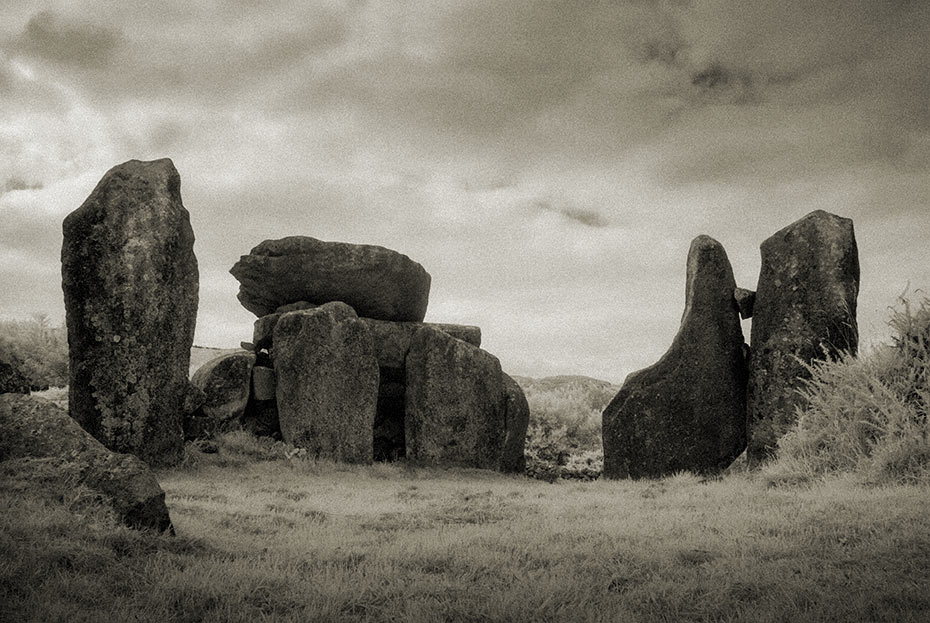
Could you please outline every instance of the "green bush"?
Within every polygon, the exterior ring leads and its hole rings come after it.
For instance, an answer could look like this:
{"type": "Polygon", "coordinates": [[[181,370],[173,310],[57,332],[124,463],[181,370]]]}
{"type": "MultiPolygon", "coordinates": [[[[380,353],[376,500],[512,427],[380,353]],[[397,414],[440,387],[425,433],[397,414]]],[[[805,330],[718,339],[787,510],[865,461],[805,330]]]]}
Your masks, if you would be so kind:
{"type": "Polygon", "coordinates": [[[599,476],[602,468],[601,417],[603,409],[616,393],[617,388],[606,382],[582,377],[551,377],[544,379],[519,379],[530,407],[530,413],[525,452],[527,467],[526,473],[531,477],[551,481],[561,478],[592,480],[599,476]]]}
{"type": "Polygon", "coordinates": [[[893,310],[889,325],[893,331],[892,344],[880,346],[857,358],[848,355],[815,363],[809,367],[811,376],[801,391],[808,405],[799,411],[797,425],[779,441],[777,459],[767,470],[770,478],[777,480],[806,480],[830,473],[845,472],[854,473],[871,482],[913,482],[930,480],[930,423],[930,300],[924,298],[916,306],[902,296],[899,308],[893,310]]]}
{"type": "Polygon", "coordinates": [[[66,329],[62,327],[53,327],[45,314],[37,314],[30,321],[0,320],[0,361],[5,361],[19,368],[27,379],[32,390],[40,390],[68,385],[68,346],[66,329]]]}

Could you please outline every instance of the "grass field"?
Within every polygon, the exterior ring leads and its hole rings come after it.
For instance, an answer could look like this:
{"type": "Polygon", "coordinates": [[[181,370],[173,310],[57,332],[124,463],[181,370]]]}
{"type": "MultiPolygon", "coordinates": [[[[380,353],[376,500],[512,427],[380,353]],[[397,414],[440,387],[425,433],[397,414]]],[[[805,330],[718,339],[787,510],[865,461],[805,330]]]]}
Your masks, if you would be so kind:
{"type": "Polygon", "coordinates": [[[159,473],[178,535],[172,538],[115,527],[104,510],[74,490],[7,498],[0,541],[0,599],[3,621],[677,621],[927,621],[930,610],[930,488],[919,485],[868,487],[838,478],[800,487],[770,487],[760,475],[736,474],[707,482],[686,474],[658,481],[546,482],[471,470],[432,470],[395,465],[346,466],[295,459],[259,460],[222,450],[220,455],[191,455],[199,460],[183,468],[159,473]]]}

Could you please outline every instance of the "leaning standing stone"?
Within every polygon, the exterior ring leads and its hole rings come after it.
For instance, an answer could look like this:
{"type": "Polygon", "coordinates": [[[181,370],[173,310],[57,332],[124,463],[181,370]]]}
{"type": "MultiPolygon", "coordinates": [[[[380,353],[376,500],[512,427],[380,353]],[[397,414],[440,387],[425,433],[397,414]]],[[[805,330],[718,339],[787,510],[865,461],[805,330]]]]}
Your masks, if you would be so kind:
{"type": "Polygon", "coordinates": [[[687,266],[686,304],[680,328],[670,348],[657,363],[650,367],[630,374],[603,414],[604,477],[613,478],[661,477],[685,470],[700,473],[714,473],[726,468],[743,450],[746,442],[745,419],[746,366],[743,353],[744,342],[734,295],[735,284],[731,266],[721,244],[708,236],[699,236],[691,244],[687,266]]]}
{"type": "Polygon", "coordinates": [[[132,453],[151,464],[173,464],[181,458],[183,449],[182,416],[198,302],[198,265],[193,251],[194,235],[180,195],[180,177],[169,158],[148,162],[130,161],[110,169],[82,205],[63,220],[62,275],[70,353],[70,415],[110,450],[132,453]]]}
{"type": "Polygon", "coordinates": [[[815,211],[771,236],[761,246],[762,263],[753,312],[748,410],[749,441],[747,454],[750,461],[764,460],[774,452],[777,441],[796,422],[796,407],[803,405],[803,397],[796,392],[809,374],[804,364],[846,351],[855,354],[858,343],[856,309],[859,284],[859,261],[852,220],[821,211],[815,211]]]}
{"type": "Polygon", "coordinates": [[[348,305],[336,301],[314,309],[284,313],[275,326],[273,354],[277,384],[276,389],[278,414],[281,432],[285,441],[308,450],[311,456],[348,462],[367,463],[373,460],[373,430],[378,394],[379,372],[371,337],[368,330],[348,305]]]}
{"type": "Polygon", "coordinates": [[[425,324],[413,335],[406,361],[405,428],[407,458],[420,463],[445,466],[454,465],[499,470],[506,433],[506,392],[499,360],[490,353],[425,324]]]}

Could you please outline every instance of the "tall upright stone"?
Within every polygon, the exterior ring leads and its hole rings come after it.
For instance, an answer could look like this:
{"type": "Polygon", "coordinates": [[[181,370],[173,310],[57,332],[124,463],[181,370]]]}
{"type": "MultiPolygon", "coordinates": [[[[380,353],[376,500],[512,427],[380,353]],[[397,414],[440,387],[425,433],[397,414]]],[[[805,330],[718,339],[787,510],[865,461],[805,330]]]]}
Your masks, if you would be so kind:
{"type": "Polygon", "coordinates": [[[507,396],[500,364],[497,358],[485,351],[429,325],[423,325],[413,335],[406,360],[405,429],[406,458],[418,463],[445,466],[452,465],[499,470],[506,436],[506,408],[507,396]]]}
{"type": "Polygon", "coordinates": [[[370,333],[351,307],[341,302],[331,302],[314,309],[284,313],[274,327],[273,347],[278,415],[281,433],[285,441],[308,450],[311,456],[347,462],[371,463],[373,453],[373,432],[379,385],[379,370],[370,333]]]}
{"type": "Polygon", "coordinates": [[[859,281],[859,261],[852,220],[817,210],[779,231],[761,244],[762,263],[754,306],[751,336],[751,357],[747,407],[749,436],[748,455],[751,462],[757,462],[770,456],[776,448],[777,440],[796,422],[796,409],[804,403],[797,391],[809,374],[804,364],[846,351],[855,354],[858,344],[856,310],[859,281]]]}
{"type": "Polygon", "coordinates": [[[150,464],[175,464],[183,453],[182,410],[188,384],[188,371],[198,303],[198,266],[193,250],[194,236],[187,211],[181,200],[179,175],[169,158],[146,162],[132,160],[110,169],[82,205],[66,217],[63,224],[62,277],[68,331],[70,371],[69,404],[71,416],[110,450],[134,454],[150,464]]]}
{"type": "Polygon", "coordinates": [[[701,473],[714,473],[727,467],[743,450],[746,442],[745,411],[746,364],[743,352],[744,343],[734,291],[735,285],[732,269],[722,245],[708,236],[699,236],[691,243],[687,263],[686,303],[680,328],[670,348],[653,366],[630,374],[603,414],[604,476],[610,478],[661,477],[685,470],[701,473]]]}

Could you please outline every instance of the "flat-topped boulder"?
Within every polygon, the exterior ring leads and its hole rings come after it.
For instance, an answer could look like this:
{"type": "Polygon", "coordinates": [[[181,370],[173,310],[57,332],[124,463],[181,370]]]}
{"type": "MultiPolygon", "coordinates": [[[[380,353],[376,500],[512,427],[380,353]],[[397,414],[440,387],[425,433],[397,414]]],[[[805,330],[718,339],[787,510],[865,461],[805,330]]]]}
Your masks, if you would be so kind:
{"type": "Polygon", "coordinates": [[[50,401],[34,396],[0,394],[0,477],[17,478],[23,486],[46,487],[67,482],[85,485],[97,493],[110,505],[121,520],[131,527],[153,529],[158,531],[171,530],[171,524],[164,493],[148,466],[133,455],[110,451],[88,433],[62,409],[50,401]]]}
{"type": "Polygon", "coordinates": [[[856,353],[858,342],[856,312],[860,273],[857,247],[852,220],[822,211],[815,211],[774,234],[761,244],[761,268],[754,306],[751,339],[752,352],[748,393],[749,461],[763,460],[774,453],[777,441],[796,421],[797,409],[805,400],[798,392],[809,373],[805,365],[817,359],[836,357],[842,352],[856,353]]]}
{"type": "Polygon", "coordinates": [[[687,264],[686,304],[680,328],[670,348],[653,366],[630,374],[603,413],[604,476],[610,478],[662,477],[686,470],[698,473],[715,473],[725,468],[745,449],[746,437],[745,403],[746,367],[743,351],[744,343],[734,291],[735,285],[732,269],[722,245],[708,236],[699,236],[691,243],[687,264]]]}
{"type": "Polygon", "coordinates": [[[244,307],[259,317],[272,313],[282,306],[297,302],[317,304],[339,301],[350,305],[359,316],[394,321],[422,321],[426,313],[431,277],[422,266],[405,255],[380,246],[323,241],[307,236],[293,236],[275,240],[266,240],[255,247],[229,270],[240,283],[238,298],[244,307]]]}
{"type": "Polygon", "coordinates": [[[189,363],[198,306],[198,265],[193,251],[194,235],[180,193],[180,176],[169,158],[146,162],[133,160],[109,169],[83,204],[63,220],[62,277],[69,347],[69,407],[71,416],[110,450],[132,453],[150,464],[174,464],[181,459],[183,452],[182,419],[188,384],[189,363]]]}

